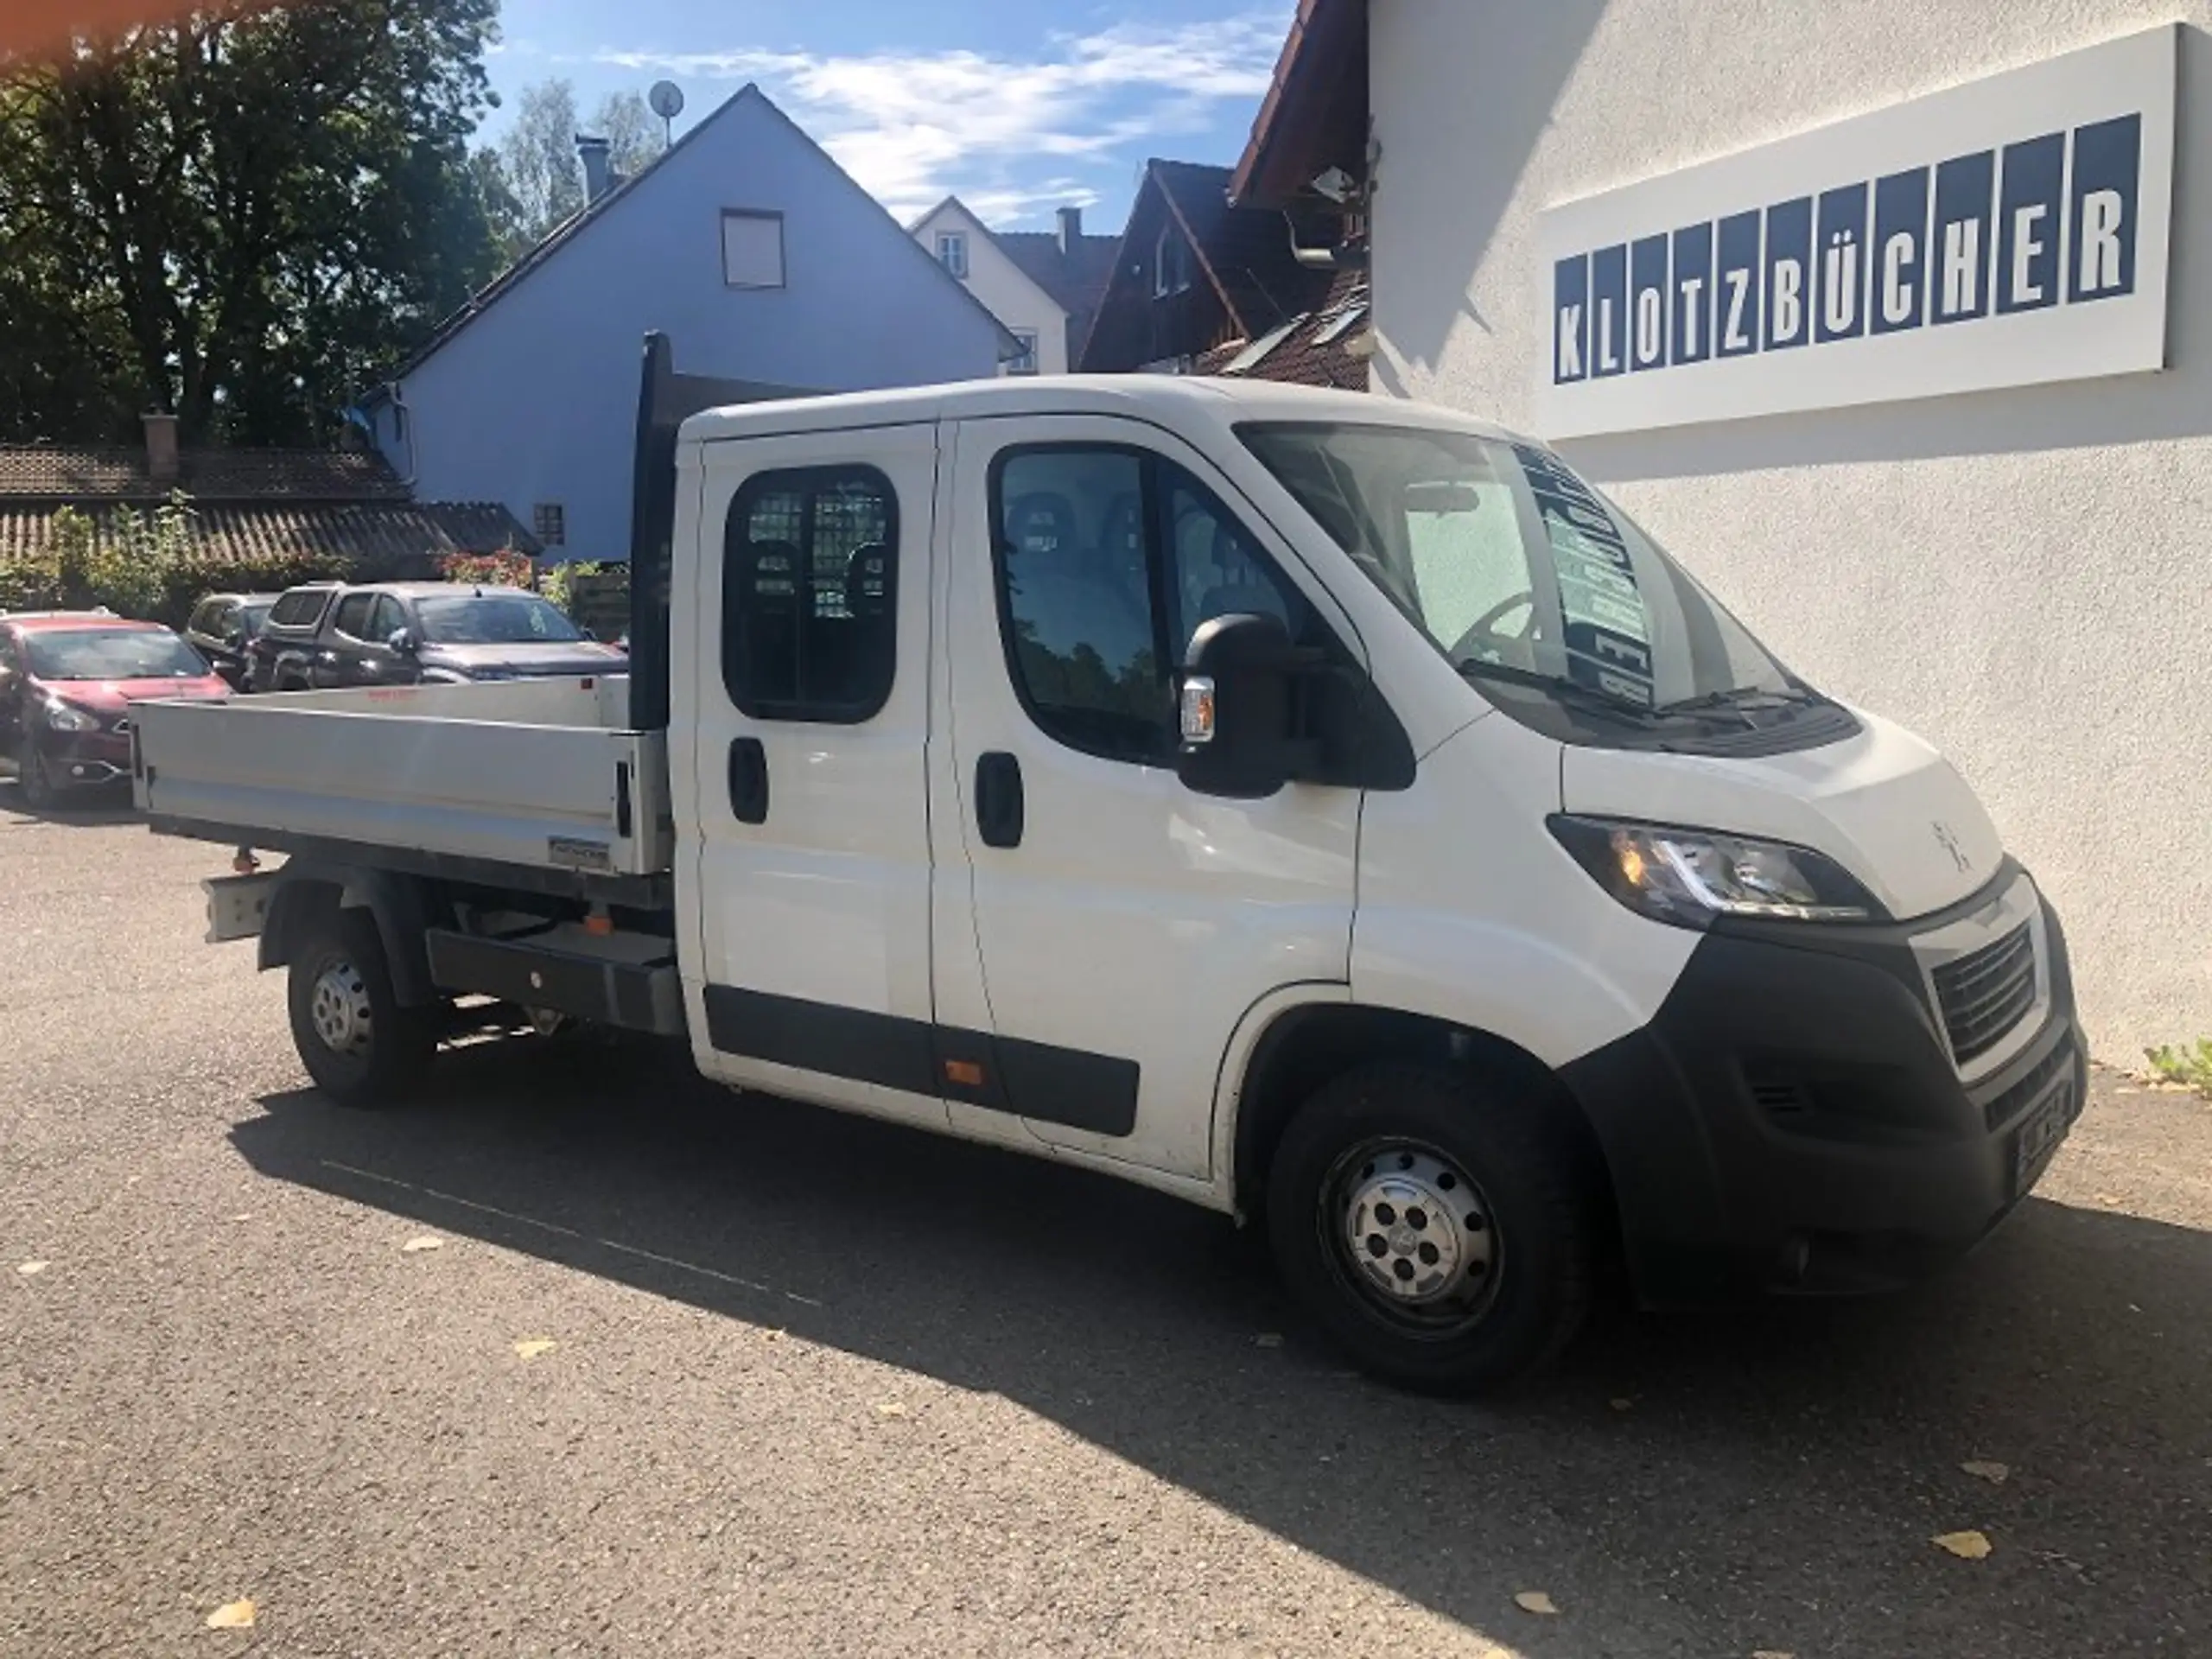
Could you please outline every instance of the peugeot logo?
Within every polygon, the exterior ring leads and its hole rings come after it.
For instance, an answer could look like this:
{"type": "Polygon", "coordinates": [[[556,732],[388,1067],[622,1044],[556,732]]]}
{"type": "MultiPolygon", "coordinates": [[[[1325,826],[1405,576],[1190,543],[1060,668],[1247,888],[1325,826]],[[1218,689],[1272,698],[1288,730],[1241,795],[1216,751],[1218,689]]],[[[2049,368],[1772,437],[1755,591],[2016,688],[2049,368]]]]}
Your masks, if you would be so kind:
{"type": "Polygon", "coordinates": [[[1942,821],[1938,820],[1931,822],[1931,830],[1940,846],[1950,855],[1959,873],[1966,873],[1971,868],[1971,861],[1950,826],[1942,821]]]}

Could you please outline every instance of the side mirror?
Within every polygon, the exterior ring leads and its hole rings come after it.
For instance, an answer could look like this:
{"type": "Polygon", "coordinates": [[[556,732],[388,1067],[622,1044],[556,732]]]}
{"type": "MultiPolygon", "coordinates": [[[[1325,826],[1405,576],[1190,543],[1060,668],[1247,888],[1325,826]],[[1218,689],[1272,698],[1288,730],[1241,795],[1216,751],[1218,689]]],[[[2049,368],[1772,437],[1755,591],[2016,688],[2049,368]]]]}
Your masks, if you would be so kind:
{"type": "Polygon", "coordinates": [[[1253,799],[1270,797],[1289,781],[1310,770],[1313,746],[1297,740],[1297,682],[1319,664],[1320,653],[1297,650],[1280,618],[1239,613],[1204,623],[1193,635],[1177,686],[1181,741],[1176,768],[1182,783],[1196,792],[1230,798],[1253,799]]]}
{"type": "Polygon", "coordinates": [[[397,654],[406,657],[414,657],[420,650],[420,640],[411,629],[403,627],[394,631],[387,639],[387,647],[397,654]]]}

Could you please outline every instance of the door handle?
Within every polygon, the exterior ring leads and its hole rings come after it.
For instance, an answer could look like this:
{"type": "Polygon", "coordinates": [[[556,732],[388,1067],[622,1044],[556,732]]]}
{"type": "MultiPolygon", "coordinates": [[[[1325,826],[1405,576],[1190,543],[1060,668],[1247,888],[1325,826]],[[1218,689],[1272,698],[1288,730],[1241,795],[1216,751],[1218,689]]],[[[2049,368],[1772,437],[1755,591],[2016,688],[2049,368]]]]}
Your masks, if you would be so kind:
{"type": "Polygon", "coordinates": [[[976,773],[975,805],[979,836],[988,847],[1008,849],[1019,846],[1023,837],[1025,810],[1022,776],[1017,758],[1008,752],[990,752],[979,756],[976,773]]]}
{"type": "Polygon", "coordinates": [[[728,758],[729,799],[734,816],[740,821],[752,825],[765,823],[769,805],[769,778],[765,750],[760,739],[747,736],[732,740],[728,758]]]}

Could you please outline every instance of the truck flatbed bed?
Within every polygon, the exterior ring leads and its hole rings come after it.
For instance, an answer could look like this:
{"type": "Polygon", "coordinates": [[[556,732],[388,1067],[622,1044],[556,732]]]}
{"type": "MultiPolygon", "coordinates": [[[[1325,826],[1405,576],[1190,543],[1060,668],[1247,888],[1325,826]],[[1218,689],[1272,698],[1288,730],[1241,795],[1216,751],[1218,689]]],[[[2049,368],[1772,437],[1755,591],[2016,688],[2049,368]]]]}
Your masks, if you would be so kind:
{"type": "Polygon", "coordinates": [[[134,709],[134,791],[156,832],[298,855],[334,854],[351,861],[466,880],[477,872],[502,884],[641,904],[665,904],[674,850],[664,732],[625,729],[629,680],[613,676],[300,692],[214,702],[148,702],[134,709]]]}

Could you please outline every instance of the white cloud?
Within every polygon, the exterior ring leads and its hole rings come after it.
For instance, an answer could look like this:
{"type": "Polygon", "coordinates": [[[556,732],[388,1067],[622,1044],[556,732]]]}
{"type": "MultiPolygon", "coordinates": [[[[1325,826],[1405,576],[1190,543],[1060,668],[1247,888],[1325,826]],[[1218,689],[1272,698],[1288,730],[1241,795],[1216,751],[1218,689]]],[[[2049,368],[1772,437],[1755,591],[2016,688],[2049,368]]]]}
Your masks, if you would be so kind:
{"type": "Polygon", "coordinates": [[[1114,165],[1138,139],[1203,130],[1219,101],[1255,102],[1265,92],[1286,31],[1287,6],[1279,3],[1217,21],[1164,27],[1120,25],[1089,35],[1054,37],[1052,55],[1027,61],[965,50],[927,54],[833,56],[773,51],[680,52],[601,49],[589,60],[611,67],[694,79],[757,80],[896,215],[909,219],[956,191],[985,220],[1004,226],[1058,204],[1088,205],[1097,194],[1071,177],[1035,178],[1036,164],[1114,165]]]}

